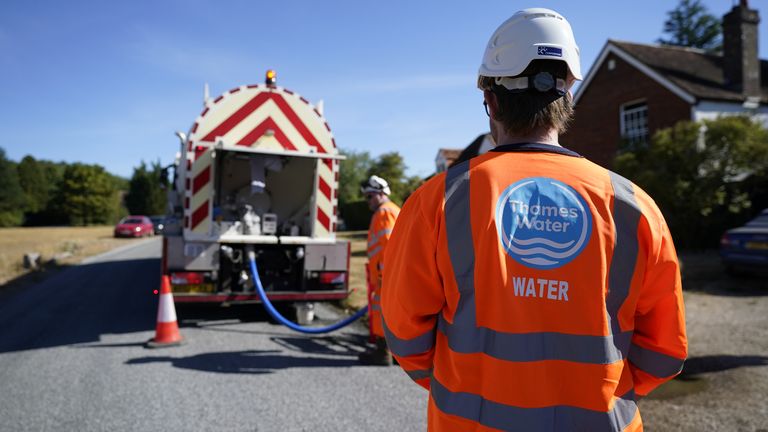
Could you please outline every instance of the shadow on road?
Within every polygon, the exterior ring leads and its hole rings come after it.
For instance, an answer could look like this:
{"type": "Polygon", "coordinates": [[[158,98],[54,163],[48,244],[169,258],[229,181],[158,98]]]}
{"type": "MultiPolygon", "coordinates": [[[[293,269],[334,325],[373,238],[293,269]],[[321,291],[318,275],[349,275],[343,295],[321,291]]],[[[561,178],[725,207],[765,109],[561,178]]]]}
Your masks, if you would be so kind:
{"type": "Polygon", "coordinates": [[[704,373],[717,372],[741,367],[762,366],[768,366],[768,356],[752,355],[743,356],[731,355],[707,355],[709,356],[694,357],[685,361],[684,369],[679,377],[683,379],[704,373]]]}
{"type": "MultiPolygon", "coordinates": [[[[99,343],[103,336],[155,330],[158,298],[152,291],[158,288],[160,277],[160,260],[156,258],[119,260],[74,266],[50,273],[42,280],[35,280],[37,274],[25,276],[30,282],[11,292],[6,290],[0,298],[0,353],[64,346],[99,348],[127,346],[122,344],[99,343]]],[[[258,333],[270,336],[281,336],[278,332],[255,332],[229,326],[246,322],[266,322],[271,320],[260,304],[233,305],[225,308],[218,305],[182,304],[177,302],[175,306],[180,327],[194,327],[212,331],[258,333]]],[[[128,345],[141,345],[144,342],[128,345]]]]}
{"type": "Polygon", "coordinates": [[[682,268],[683,288],[687,291],[691,291],[720,296],[735,297],[753,297],[768,296],[768,278],[765,274],[753,273],[744,273],[737,275],[728,275],[716,251],[711,250],[702,252],[681,252],[680,257],[682,268]]]}
{"type": "Polygon", "coordinates": [[[346,356],[356,355],[363,351],[366,347],[367,335],[347,333],[348,334],[320,337],[272,337],[270,340],[288,350],[296,352],[327,355],[346,356]]]}
{"type": "Polygon", "coordinates": [[[169,363],[173,366],[178,368],[209,372],[236,374],[264,374],[273,373],[278,370],[293,368],[324,367],[347,367],[359,365],[358,361],[354,358],[343,359],[335,358],[309,357],[300,357],[280,355],[281,351],[277,350],[259,351],[245,351],[206,353],[185,357],[151,356],[132,359],[127,361],[127,365],[136,365],[154,363],[169,363]]]}
{"type": "Polygon", "coordinates": [[[0,300],[0,353],[98,342],[105,334],[121,334],[153,330],[156,324],[157,296],[152,293],[158,286],[160,278],[160,263],[158,258],[102,262],[71,267],[52,275],[39,283],[27,286],[0,300]]]}
{"type": "Polygon", "coordinates": [[[682,373],[674,379],[665,383],[651,393],[647,398],[657,400],[666,400],[706,391],[710,386],[710,377],[703,374],[714,372],[718,372],[743,367],[768,366],[768,357],[755,355],[740,356],[734,355],[712,355],[708,356],[694,357],[686,360],[682,373]]]}

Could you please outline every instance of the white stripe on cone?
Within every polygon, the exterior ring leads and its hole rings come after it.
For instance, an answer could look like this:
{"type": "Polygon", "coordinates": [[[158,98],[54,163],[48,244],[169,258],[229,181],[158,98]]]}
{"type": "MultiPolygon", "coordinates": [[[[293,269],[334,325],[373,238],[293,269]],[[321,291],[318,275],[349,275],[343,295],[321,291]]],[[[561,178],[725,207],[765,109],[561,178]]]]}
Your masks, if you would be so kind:
{"type": "Polygon", "coordinates": [[[165,294],[161,294],[159,300],[159,305],[157,318],[157,322],[176,322],[177,320],[173,299],[172,294],[169,293],[165,294]]]}

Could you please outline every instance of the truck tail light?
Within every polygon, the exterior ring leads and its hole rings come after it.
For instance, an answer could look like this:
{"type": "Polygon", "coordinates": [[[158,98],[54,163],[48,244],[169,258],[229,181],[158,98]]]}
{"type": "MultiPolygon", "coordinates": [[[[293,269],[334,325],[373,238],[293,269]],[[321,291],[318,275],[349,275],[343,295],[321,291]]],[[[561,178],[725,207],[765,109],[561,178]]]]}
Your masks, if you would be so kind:
{"type": "Polygon", "coordinates": [[[204,283],[204,276],[202,273],[192,272],[178,272],[174,273],[171,273],[171,283],[174,285],[185,285],[200,284],[204,283]]]}
{"type": "Polygon", "coordinates": [[[319,280],[320,284],[328,285],[341,284],[345,283],[346,277],[346,273],[342,272],[321,272],[319,275],[319,280]]]}

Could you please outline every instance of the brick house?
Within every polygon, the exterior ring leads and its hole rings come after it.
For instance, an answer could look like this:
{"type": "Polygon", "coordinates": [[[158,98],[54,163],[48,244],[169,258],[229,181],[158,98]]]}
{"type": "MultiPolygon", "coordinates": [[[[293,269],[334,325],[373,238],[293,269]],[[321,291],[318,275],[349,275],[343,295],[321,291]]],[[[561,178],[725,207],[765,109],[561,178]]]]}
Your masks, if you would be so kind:
{"type": "Polygon", "coordinates": [[[574,97],[576,116],[571,128],[559,139],[562,145],[580,153],[596,163],[610,167],[620,144],[646,145],[656,130],[669,127],[682,120],[714,119],[721,115],[745,113],[756,116],[768,126],[768,61],[758,59],[757,39],[758,12],[749,8],[746,0],[741,0],[723,19],[723,54],[713,54],[697,49],[632,43],[608,40],[574,97]]]}
{"type": "Polygon", "coordinates": [[[461,149],[457,149],[439,148],[435,159],[436,173],[439,173],[447,170],[448,166],[449,168],[459,156],[462,151],[461,149]]]}
{"type": "Polygon", "coordinates": [[[495,146],[493,139],[489,133],[484,133],[475,138],[468,146],[463,149],[450,149],[440,148],[435,160],[436,166],[436,173],[442,172],[453,165],[464,161],[478,155],[486,152],[495,146]]]}

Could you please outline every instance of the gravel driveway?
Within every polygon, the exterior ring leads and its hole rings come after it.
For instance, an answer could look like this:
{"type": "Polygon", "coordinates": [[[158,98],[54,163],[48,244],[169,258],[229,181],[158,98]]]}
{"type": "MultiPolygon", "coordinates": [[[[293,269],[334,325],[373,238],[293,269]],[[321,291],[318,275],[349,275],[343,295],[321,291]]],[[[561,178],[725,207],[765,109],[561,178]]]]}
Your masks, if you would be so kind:
{"type": "Polygon", "coordinates": [[[681,254],[684,270],[684,282],[687,329],[689,341],[689,356],[681,376],[658,389],[639,403],[646,431],[757,431],[768,432],[768,277],[759,275],[732,277],[725,275],[716,252],[694,254],[681,254]]]}

